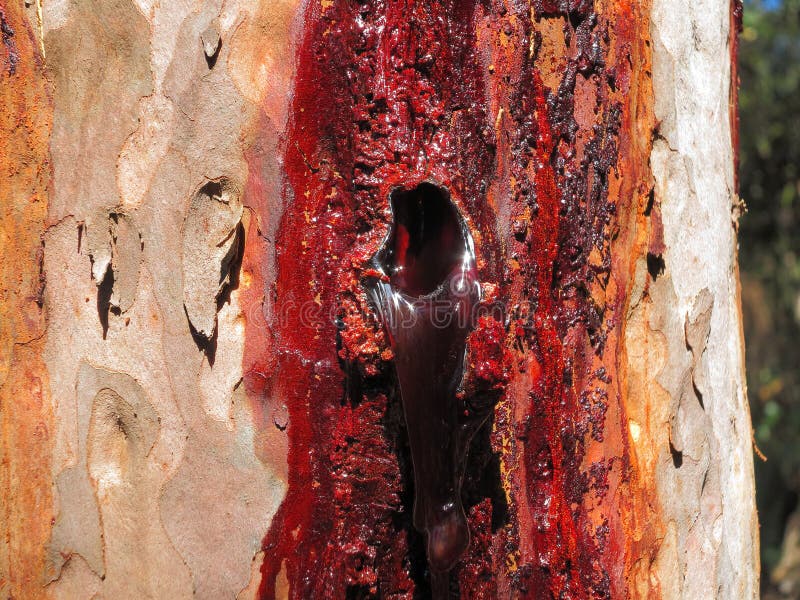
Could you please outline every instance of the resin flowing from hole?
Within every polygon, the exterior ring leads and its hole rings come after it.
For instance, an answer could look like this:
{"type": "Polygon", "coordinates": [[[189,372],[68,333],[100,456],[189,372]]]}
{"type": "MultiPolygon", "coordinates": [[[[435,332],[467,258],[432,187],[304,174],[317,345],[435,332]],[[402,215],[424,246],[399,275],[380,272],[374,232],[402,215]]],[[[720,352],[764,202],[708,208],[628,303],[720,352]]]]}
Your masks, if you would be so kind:
{"type": "Polygon", "coordinates": [[[461,497],[461,487],[470,439],[488,415],[475,413],[456,394],[463,376],[467,337],[473,326],[473,311],[480,299],[472,238],[462,218],[444,190],[430,183],[424,183],[410,190],[397,190],[392,194],[393,228],[384,246],[375,257],[376,266],[386,274],[387,280],[370,280],[368,289],[389,334],[408,432],[413,464],[415,485],[414,526],[426,534],[428,559],[432,572],[443,573],[452,568],[469,545],[469,533],[461,497]]]}

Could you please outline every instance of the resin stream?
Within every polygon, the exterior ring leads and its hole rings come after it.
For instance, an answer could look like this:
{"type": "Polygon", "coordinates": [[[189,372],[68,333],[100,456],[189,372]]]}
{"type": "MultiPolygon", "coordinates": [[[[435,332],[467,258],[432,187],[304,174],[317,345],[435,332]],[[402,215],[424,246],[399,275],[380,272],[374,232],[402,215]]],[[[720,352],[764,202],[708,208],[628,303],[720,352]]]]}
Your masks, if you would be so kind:
{"type": "Polygon", "coordinates": [[[473,326],[473,313],[480,299],[473,242],[467,227],[446,191],[430,183],[424,183],[410,190],[395,190],[390,199],[395,222],[387,241],[375,257],[375,266],[386,275],[385,280],[370,280],[368,289],[389,335],[410,443],[415,482],[414,526],[426,535],[428,561],[436,580],[453,568],[469,545],[469,532],[461,497],[461,487],[470,440],[487,415],[473,413],[458,393],[463,377],[467,337],[473,326]]]}

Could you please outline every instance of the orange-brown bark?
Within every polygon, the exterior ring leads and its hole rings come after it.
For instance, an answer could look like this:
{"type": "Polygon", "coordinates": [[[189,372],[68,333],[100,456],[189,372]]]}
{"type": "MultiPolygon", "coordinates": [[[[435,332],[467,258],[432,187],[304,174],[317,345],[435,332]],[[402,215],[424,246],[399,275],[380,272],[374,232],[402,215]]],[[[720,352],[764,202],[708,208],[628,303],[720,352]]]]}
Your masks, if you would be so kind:
{"type": "Polygon", "coordinates": [[[0,555],[0,592],[4,597],[40,598],[44,571],[46,547],[53,513],[50,468],[52,415],[50,408],[48,376],[42,360],[46,319],[42,303],[44,280],[41,268],[43,247],[42,238],[47,213],[49,177],[48,148],[51,119],[51,101],[44,76],[39,45],[32,32],[21,2],[3,1],[0,5],[4,43],[0,46],[0,185],[2,200],[0,207],[0,398],[0,482],[3,500],[0,527],[4,542],[0,555]]]}

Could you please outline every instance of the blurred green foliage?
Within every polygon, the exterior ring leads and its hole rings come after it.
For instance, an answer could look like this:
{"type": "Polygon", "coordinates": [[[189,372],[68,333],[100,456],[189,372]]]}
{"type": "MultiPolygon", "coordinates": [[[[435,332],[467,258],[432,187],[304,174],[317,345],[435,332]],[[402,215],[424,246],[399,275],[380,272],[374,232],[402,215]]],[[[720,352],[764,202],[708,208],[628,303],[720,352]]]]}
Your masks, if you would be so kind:
{"type": "Polygon", "coordinates": [[[749,393],[756,443],[769,460],[755,462],[762,549],[762,578],[766,583],[780,556],[780,546],[787,517],[796,508],[800,483],[800,305],[800,123],[800,0],[746,1],[739,57],[740,95],[740,193],[749,210],[741,220],[740,247],[749,393]]]}

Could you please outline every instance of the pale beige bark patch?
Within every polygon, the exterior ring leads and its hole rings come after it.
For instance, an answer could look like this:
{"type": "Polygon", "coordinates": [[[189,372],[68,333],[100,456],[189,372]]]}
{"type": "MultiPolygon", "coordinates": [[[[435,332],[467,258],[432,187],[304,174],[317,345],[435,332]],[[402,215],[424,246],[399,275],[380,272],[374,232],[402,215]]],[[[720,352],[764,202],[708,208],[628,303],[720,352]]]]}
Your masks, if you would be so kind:
{"type": "MultiPolygon", "coordinates": [[[[292,26],[298,3],[228,1],[212,4],[117,1],[44,4],[45,44],[55,89],[55,126],[51,142],[54,199],[45,240],[46,303],[50,312],[45,359],[51,378],[54,418],[52,472],[55,489],[55,519],[44,578],[52,595],[66,599],[86,594],[124,598],[233,598],[248,587],[262,540],[285,493],[285,442],[271,444],[241,384],[245,320],[237,262],[250,217],[241,200],[249,172],[245,156],[266,105],[277,115],[287,112],[293,64],[249,61],[264,52],[275,57],[291,56],[292,26]],[[237,81],[257,82],[266,68],[272,84],[258,93],[244,93],[237,81]],[[268,23],[284,35],[264,38],[260,26],[246,35],[237,34],[244,23],[268,23]]],[[[272,135],[259,151],[277,156],[279,139],[272,135]]],[[[261,176],[273,182],[281,179],[277,160],[261,176]]]]}

